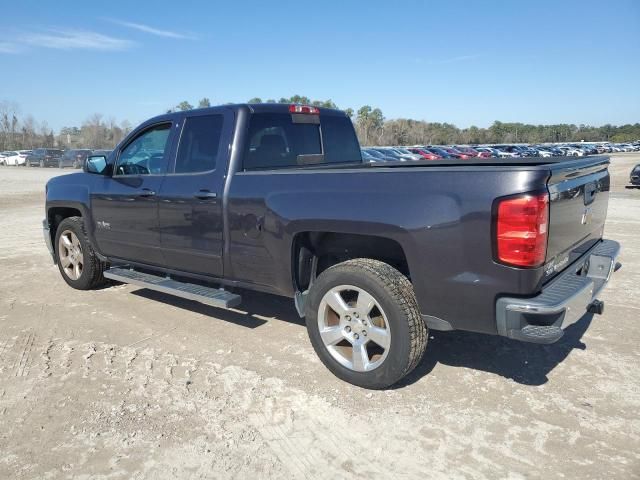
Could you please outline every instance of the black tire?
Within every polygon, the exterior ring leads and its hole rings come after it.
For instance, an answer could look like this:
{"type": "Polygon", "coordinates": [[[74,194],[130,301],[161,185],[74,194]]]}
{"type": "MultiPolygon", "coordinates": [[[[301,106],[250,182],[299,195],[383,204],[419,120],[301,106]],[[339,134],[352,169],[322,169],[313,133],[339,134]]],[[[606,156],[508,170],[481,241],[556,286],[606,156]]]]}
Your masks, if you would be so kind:
{"type": "Polygon", "coordinates": [[[370,389],[384,389],[398,382],[418,365],[425,352],[428,335],[427,327],[421,316],[412,285],[406,277],[393,267],[383,262],[370,259],[361,258],[347,261],[331,267],[320,274],[310,289],[306,303],[306,325],[311,342],[317,354],[326,367],[339,378],[354,385],[370,389]],[[372,296],[385,312],[391,335],[389,350],[386,357],[380,365],[369,371],[359,372],[344,366],[333,357],[322,340],[318,323],[318,313],[322,299],[327,292],[340,285],[350,285],[364,290],[372,296]]]}
{"type": "Polygon", "coordinates": [[[59,224],[56,231],[54,247],[58,266],[61,274],[66,283],[73,288],[80,290],[89,290],[100,286],[106,282],[103,273],[107,269],[107,264],[98,259],[87,235],[82,217],[68,217],[59,224]],[[75,234],[80,243],[84,261],[82,272],[78,279],[73,279],[68,276],[62,266],[61,258],[59,249],[60,237],[67,229],[75,234]]]}

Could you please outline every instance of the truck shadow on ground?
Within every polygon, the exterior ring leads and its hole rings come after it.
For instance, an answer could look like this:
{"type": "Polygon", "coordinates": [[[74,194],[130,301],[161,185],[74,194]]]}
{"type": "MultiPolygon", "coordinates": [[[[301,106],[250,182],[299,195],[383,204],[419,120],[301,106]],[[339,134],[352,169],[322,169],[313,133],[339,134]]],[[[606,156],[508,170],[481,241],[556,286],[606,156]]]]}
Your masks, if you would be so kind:
{"type": "Polygon", "coordinates": [[[441,332],[431,331],[425,355],[416,369],[401,381],[395,388],[403,388],[416,382],[433,370],[437,363],[453,366],[480,370],[499,375],[523,385],[538,386],[546,383],[548,379],[547,375],[570,354],[573,349],[585,350],[587,346],[580,340],[591,323],[594,314],[587,313],[578,322],[567,328],[562,338],[554,344],[542,345],[512,340],[504,337],[466,332],[441,332]]]}
{"type": "MultiPolygon", "coordinates": [[[[570,354],[573,349],[585,350],[586,346],[581,339],[591,322],[594,314],[585,314],[578,322],[566,329],[563,337],[556,343],[549,345],[543,345],[521,342],[497,336],[461,331],[446,332],[430,331],[428,344],[425,355],[415,370],[393,387],[399,389],[412,385],[430,373],[438,363],[451,366],[480,370],[495,374],[512,380],[519,384],[533,386],[542,385],[548,381],[547,375],[570,354]]],[[[132,292],[133,295],[187,310],[192,312],[253,329],[265,325],[270,318],[305,327],[305,321],[298,316],[291,299],[253,291],[237,290],[243,297],[242,303],[237,309],[227,310],[206,305],[193,301],[142,288],[132,292]]]]}
{"type": "Polygon", "coordinates": [[[266,319],[271,318],[303,326],[305,325],[304,319],[300,318],[294,308],[291,299],[252,291],[239,290],[236,292],[242,296],[242,302],[238,308],[228,310],[207,305],[194,301],[147,289],[141,288],[130,293],[134,295],[207,316],[253,329],[268,323],[266,319]]]}

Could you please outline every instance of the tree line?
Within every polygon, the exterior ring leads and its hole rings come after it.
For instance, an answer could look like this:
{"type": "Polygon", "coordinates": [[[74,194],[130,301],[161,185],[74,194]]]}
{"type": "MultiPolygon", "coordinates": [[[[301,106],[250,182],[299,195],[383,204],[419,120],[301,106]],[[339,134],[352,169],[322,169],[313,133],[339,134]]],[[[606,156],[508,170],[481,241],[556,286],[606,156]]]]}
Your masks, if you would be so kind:
{"type": "Polygon", "coordinates": [[[87,118],[80,126],[64,127],[56,134],[46,121],[38,121],[31,115],[21,116],[17,104],[10,102],[0,102],[0,151],[11,150],[26,150],[43,147],[68,149],[77,148],[98,148],[111,149],[131,131],[132,125],[126,120],[119,123],[113,118],[105,119],[102,114],[96,113],[87,118]]]}
{"type": "MultiPolygon", "coordinates": [[[[353,122],[358,137],[362,145],[469,144],[531,143],[597,141],[626,142],[640,139],[640,123],[615,126],[609,124],[598,126],[567,124],[535,125],[515,122],[511,123],[496,121],[489,127],[477,127],[459,128],[454,124],[402,118],[386,119],[380,108],[365,105],[356,110],[349,108],[343,109],[353,122]]],[[[17,106],[10,102],[0,102],[0,151],[26,149],[41,147],[74,148],[112,148],[131,131],[132,125],[126,120],[120,122],[97,113],[90,116],[79,126],[63,127],[56,135],[45,120],[38,122],[31,115],[21,116],[17,106]]],[[[263,99],[256,97],[249,99],[247,103],[297,103],[329,108],[340,108],[331,100],[314,100],[305,96],[295,95],[290,97],[263,99]]],[[[183,111],[211,106],[211,101],[205,97],[196,102],[195,107],[188,101],[183,101],[166,111],[183,111]]]]}
{"type": "MultiPolygon", "coordinates": [[[[567,142],[595,142],[600,141],[623,142],[640,140],[640,123],[615,126],[608,124],[598,127],[583,124],[577,125],[571,124],[536,125],[521,123],[508,123],[497,121],[487,128],[472,126],[465,128],[458,128],[453,124],[401,118],[387,120],[380,109],[366,105],[356,110],[349,108],[343,109],[353,121],[359,139],[362,145],[381,145],[452,144],[548,143],[567,142]]],[[[314,100],[305,96],[295,95],[291,97],[282,97],[277,100],[272,98],[264,100],[259,97],[250,98],[246,103],[296,103],[336,109],[340,108],[331,100],[314,100]]],[[[195,108],[188,101],[183,101],[167,112],[188,110],[195,108]]],[[[211,106],[210,100],[206,97],[197,103],[199,109],[211,106]]]]}

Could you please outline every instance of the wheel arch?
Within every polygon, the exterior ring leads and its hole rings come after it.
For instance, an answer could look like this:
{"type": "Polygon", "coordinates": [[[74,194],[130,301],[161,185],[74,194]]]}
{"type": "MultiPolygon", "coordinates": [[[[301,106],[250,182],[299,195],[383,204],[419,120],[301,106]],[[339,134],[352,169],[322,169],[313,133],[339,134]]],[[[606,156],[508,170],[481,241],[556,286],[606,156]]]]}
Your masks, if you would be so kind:
{"type": "Polygon", "coordinates": [[[318,275],[331,266],[349,260],[357,258],[367,258],[384,262],[395,268],[410,280],[411,277],[405,250],[398,240],[389,237],[367,234],[348,233],[329,231],[304,231],[296,234],[293,239],[292,246],[292,278],[294,286],[294,291],[302,292],[308,289],[318,275]]]}
{"type": "Polygon", "coordinates": [[[55,240],[58,227],[63,220],[70,217],[83,217],[82,212],[79,208],[68,206],[55,206],[47,209],[47,220],[49,227],[49,233],[51,237],[52,244],[55,250],[55,240]]]}

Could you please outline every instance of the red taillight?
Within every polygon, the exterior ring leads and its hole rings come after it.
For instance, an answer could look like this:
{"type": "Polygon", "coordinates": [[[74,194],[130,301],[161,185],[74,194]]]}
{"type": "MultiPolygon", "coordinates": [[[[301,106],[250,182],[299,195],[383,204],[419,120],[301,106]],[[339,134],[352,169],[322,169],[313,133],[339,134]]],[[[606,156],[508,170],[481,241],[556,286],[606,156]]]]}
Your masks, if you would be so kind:
{"type": "Polygon", "coordinates": [[[320,114],[320,112],[318,108],[313,106],[291,104],[289,107],[289,111],[290,113],[301,114],[311,114],[316,115],[320,114]]]}
{"type": "Polygon", "coordinates": [[[549,198],[547,192],[539,195],[525,195],[501,200],[498,205],[496,229],[497,251],[498,260],[503,263],[520,267],[538,267],[544,264],[547,246],[549,215],[549,198]]]}

